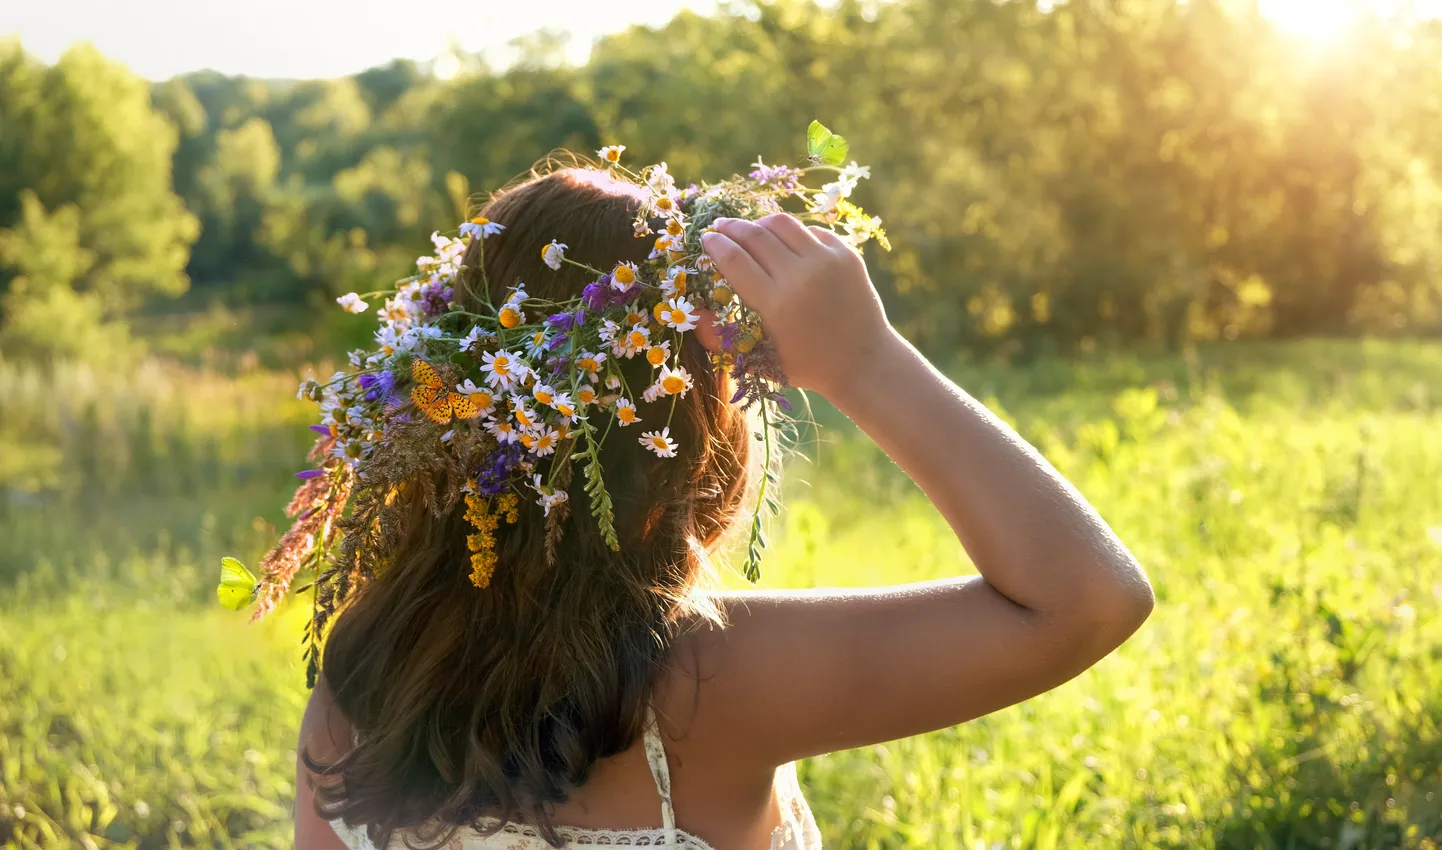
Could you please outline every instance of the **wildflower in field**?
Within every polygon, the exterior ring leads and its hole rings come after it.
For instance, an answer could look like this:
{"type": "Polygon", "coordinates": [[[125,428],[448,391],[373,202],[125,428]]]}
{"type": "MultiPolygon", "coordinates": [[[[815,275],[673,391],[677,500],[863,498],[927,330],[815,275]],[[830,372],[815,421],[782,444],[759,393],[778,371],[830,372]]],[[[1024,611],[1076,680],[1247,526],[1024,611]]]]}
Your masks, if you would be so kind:
{"type": "Polygon", "coordinates": [[[493,222],[483,216],[477,216],[460,225],[460,235],[475,238],[482,238],[500,233],[504,230],[504,225],[493,222]]]}
{"type": "Polygon", "coordinates": [[[366,302],[353,292],[349,292],[335,300],[346,311],[353,314],[364,313],[368,306],[366,302]]]}
{"type": "Polygon", "coordinates": [[[655,453],[658,457],[667,458],[675,457],[678,446],[669,436],[669,427],[663,427],[660,431],[644,432],[639,439],[640,443],[649,450],[655,453]]]}
{"type": "Polygon", "coordinates": [[[497,389],[508,390],[515,386],[525,375],[524,362],[514,353],[507,351],[487,352],[483,355],[481,369],[486,374],[482,377],[489,385],[497,389]]]}
{"type": "Polygon", "coordinates": [[[554,270],[559,270],[564,260],[564,252],[568,246],[553,239],[551,243],[543,247],[541,252],[543,260],[547,266],[554,270]]]}
{"type": "Polygon", "coordinates": [[[663,365],[657,379],[657,384],[661,386],[666,394],[683,396],[693,385],[693,378],[685,368],[680,366],[673,368],[663,365]]]}
{"type": "Polygon", "coordinates": [[[622,153],[626,149],[626,145],[609,145],[597,151],[597,156],[607,163],[613,164],[619,162],[622,153]]]}
{"type": "Polygon", "coordinates": [[[615,402],[615,413],[618,424],[624,427],[634,423],[640,421],[633,402],[626,398],[622,397],[615,402]]]}

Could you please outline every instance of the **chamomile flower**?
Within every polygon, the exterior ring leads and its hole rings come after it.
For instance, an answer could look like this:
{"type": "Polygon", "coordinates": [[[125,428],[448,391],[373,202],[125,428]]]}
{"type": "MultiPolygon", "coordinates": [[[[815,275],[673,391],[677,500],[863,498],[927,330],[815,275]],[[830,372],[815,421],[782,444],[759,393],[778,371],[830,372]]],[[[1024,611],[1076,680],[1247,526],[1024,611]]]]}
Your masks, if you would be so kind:
{"type": "Polygon", "coordinates": [[[623,291],[636,282],[639,270],[634,262],[619,262],[612,271],[612,280],[611,287],[619,291],[623,291]]]}
{"type": "Polygon", "coordinates": [[[509,390],[524,378],[527,370],[523,360],[513,352],[503,350],[496,352],[487,352],[483,355],[481,369],[485,374],[483,378],[487,384],[497,389],[509,390]]]}
{"type": "Polygon", "coordinates": [[[547,384],[542,382],[537,382],[532,389],[532,396],[540,404],[549,406],[553,404],[556,396],[556,392],[554,388],[547,384]]]}
{"type": "Polygon", "coordinates": [[[658,314],[658,318],[665,324],[680,332],[688,331],[696,327],[699,320],[695,312],[695,306],[684,297],[671,298],[667,303],[669,307],[668,315],[663,318],[658,314]]]}
{"type": "Polygon", "coordinates": [[[620,341],[622,348],[622,354],[629,359],[639,352],[648,347],[650,334],[649,329],[638,323],[629,330],[624,339],[620,341]]]}
{"type": "Polygon", "coordinates": [[[526,347],[526,351],[528,355],[539,358],[544,356],[548,345],[550,341],[546,331],[542,329],[531,335],[528,339],[526,347]]]}
{"type": "Polygon", "coordinates": [[[556,394],[550,404],[553,409],[556,410],[562,419],[567,422],[573,421],[579,414],[579,407],[566,392],[556,394]]]}
{"type": "Polygon", "coordinates": [[[353,314],[358,314],[364,312],[368,308],[368,304],[355,293],[351,292],[337,298],[336,302],[346,311],[353,314]]]}
{"type": "Polygon", "coordinates": [[[485,330],[478,326],[474,326],[460,341],[460,350],[464,352],[471,352],[476,346],[494,338],[494,334],[485,330]]]}
{"type": "Polygon", "coordinates": [[[687,286],[690,270],[683,267],[674,267],[660,285],[662,293],[668,298],[685,296],[687,292],[687,286]]]}
{"type": "Polygon", "coordinates": [[[670,216],[680,210],[679,201],[673,188],[654,195],[651,199],[651,206],[660,216],[670,216]]]}
{"type": "Polygon", "coordinates": [[[549,244],[543,247],[541,252],[542,258],[546,265],[553,270],[560,270],[564,259],[564,253],[568,246],[553,239],[549,244]]]}
{"type": "Polygon", "coordinates": [[[693,385],[693,378],[684,367],[678,366],[673,368],[663,365],[656,383],[669,395],[684,395],[693,385]]]}
{"type": "Polygon", "coordinates": [[[587,406],[596,402],[597,398],[597,394],[595,388],[589,384],[583,384],[576,388],[576,401],[582,409],[587,406]]]}
{"type": "Polygon", "coordinates": [[[482,415],[490,413],[494,409],[495,403],[495,397],[487,388],[475,385],[470,379],[466,379],[464,382],[456,385],[456,391],[466,395],[469,399],[480,411],[482,415]]]}
{"type": "Polygon", "coordinates": [[[667,192],[673,189],[675,185],[675,180],[669,173],[667,163],[662,162],[650,167],[647,171],[645,181],[648,187],[657,192],[667,192]]]}
{"type": "Polygon", "coordinates": [[[666,458],[675,457],[678,446],[669,436],[669,427],[664,427],[658,432],[644,432],[638,440],[644,447],[653,452],[659,457],[666,458]]]}
{"type": "Polygon", "coordinates": [[[483,216],[477,216],[460,225],[459,229],[461,236],[468,236],[482,238],[500,233],[505,229],[503,225],[491,221],[483,216]]]}
{"type": "Polygon", "coordinates": [[[538,457],[542,457],[552,454],[560,440],[560,434],[554,429],[542,428],[530,433],[523,433],[520,438],[522,445],[538,457]]]}
{"type": "Polygon", "coordinates": [[[642,396],[644,402],[653,403],[666,394],[664,389],[658,381],[650,385],[643,391],[642,396]]]}
{"type": "Polygon", "coordinates": [[[517,430],[509,421],[492,419],[485,422],[485,429],[494,436],[499,444],[507,445],[517,443],[520,435],[517,430]]]}
{"type": "Polygon", "coordinates": [[[643,217],[636,219],[633,223],[633,231],[636,238],[643,238],[654,232],[646,219],[643,217]]]}
{"type": "Polygon", "coordinates": [[[602,365],[607,360],[607,355],[603,352],[594,353],[583,349],[577,357],[574,363],[576,369],[587,374],[591,380],[596,380],[602,365]]]}
{"type": "Polygon", "coordinates": [[[645,355],[648,362],[654,367],[658,367],[665,363],[669,358],[670,354],[670,342],[667,340],[651,346],[646,351],[645,355]]]}
{"type": "Polygon", "coordinates": [[[684,219],[681,213],[677,212],[672,215],[667,221],[665,228],[666,233],[675,239],[682,237],[684,233],[684,219]]]}
{"type": "Polygon", "coordinates": [[[597,156],[607,163],[613,164],[619,162],[622,153],[626,149],[626,145],[609,145],[597,151],[597,156]]]}
{"type": "Polygon", "coordinates": [[[615,343],[617,335],[620,331],[621,327],[619,323],[610,319],[605,319],[600,327],[598,332],[600,340],[609,345],[615,343]]]}
{"type": "Polygon", "coordinates": [[[510,400],[514,408],[512,414],[519,428],[526,431],[536,428],[540,420],[532,409],[528,407],[522,397],[513,395],[510,400]]]}
{"type": "Polygon", "coordinates": [[[620,377],[614,374],[613,374],[606,377],[605,384],[606,388],[613,390],[621,389],[622,383],[620,377]]]}
{"type": "Polygon", "coordinates": [[[508,303],[503,305],[498,314],[498,319],[503,328],[512,329],[526,322],[526,314],[516,306],[508,303]]]}
{"type": "Polygon", "coordinates": [[[640,417],[637,414],[634,403],[625,397],[619,397],[615,404],[615,414],[618,423],[623,427],[640,421],[640,417]]]}
{"type": "Polygon", "coordinates": [[[637,325],[645,325],[649,324],[650,318],[650,314],[637,304],[633,304],[629,307],[623,324],[626,327],[631,327],[637,325]]]}

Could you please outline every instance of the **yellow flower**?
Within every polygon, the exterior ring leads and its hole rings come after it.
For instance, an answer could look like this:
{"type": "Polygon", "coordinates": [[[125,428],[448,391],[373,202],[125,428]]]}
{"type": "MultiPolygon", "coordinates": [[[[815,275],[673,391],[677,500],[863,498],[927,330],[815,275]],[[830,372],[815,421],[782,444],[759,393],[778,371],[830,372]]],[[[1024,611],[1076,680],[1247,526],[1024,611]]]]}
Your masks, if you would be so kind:
{"type": "Polygon", "coordinates": [[[597,397],[594,387],[588,384],[583,384],[577,388],[576,393],[577,402],[582,406],[586,406],[594,403],[597,397]]]}
{"type": "Polygon", "coordinates": [[[555,392],[553,388],[546,384],[542,383],[537,383],[533,389],[533,397],[540,403],[544,405],[550,405],[555,397],[555,392]]]}
{"type": "Polygon", "coordinates": [[[667,233],[674,237],[680,237],[684,231],[684,227],[679,219],[672,218],[667,221],[666,229],[667,233]]]}
{"type": "Polygon", "coordinates": [[[692,387],[692,378],[684,367],[679,366],[674,369],[668,366],[662,366],[658,381],[659,386],[669,395],[683,395],[692,387]]]}
{"type": "Polygon", "coordinates": [[[501,325],[507,329],[514,328],[523,323],[525,317],[523,313],[508,305],[502,308],[499,314],[499,320],[501,325]]]}
{"type": "Polygon", "coordinates": [[[664,301],[657,303],[653,309],[653,315],[657,322],[664,324],[668,322],[670,313],[670,306],[664,301]]]}
{"type": "Polygon", "coordinates": [[[623,427],[634,423],[641,420],[637,415],[634,403],[624,397],[620,397],[616,403],[616,416],[617,420],[623,427]]]}
{"type": "Polygon", "coordinates": [[[622,152],[626,149],[626,145],[610,145],[603,148],[596,152],[599,157],[608,163],[613,164],[619,162],[622,152]]]}
{"type": "Polygon", "coordinates": [[[618,263],[612,273],[613,280],[618,283],[625,285],[631,284],[635,282],[637,269],[634,263],[628,262],[618,263]]]}
{"type": "Polygon", "coordinates": [[[649,450],[664,458],[675,457],[678,446],[669,436],[669,427],[664,427],[660,432],[644,432],[639,439],[640,443],[649,450]]]}
{"type": "Polygon", "coordinates": [[[646,352],[646,359],[653,367],[660,366],[669,358],[669,341],[663,341],[661,344],[650,347],[646,352]]]}

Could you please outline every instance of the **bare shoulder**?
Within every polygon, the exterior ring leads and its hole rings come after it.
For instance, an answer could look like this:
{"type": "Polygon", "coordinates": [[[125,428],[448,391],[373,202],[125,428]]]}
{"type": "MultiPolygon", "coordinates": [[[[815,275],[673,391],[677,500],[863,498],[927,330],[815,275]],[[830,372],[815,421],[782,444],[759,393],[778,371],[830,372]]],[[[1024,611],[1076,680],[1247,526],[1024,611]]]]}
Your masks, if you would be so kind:
{"type": "Polygon", "coordinates": [[[795,759],[891,740],[951,726],[1026,699],[1070,679],[1110,651],[1127,636],[1105,628],[1082,608],[1059,627],[1054,617],[1043,624],[1032,610],[1016,605],[978,576],[873,588],[728,593],[718,598],[727,620],[724,626],[696,623],[678,639],[662,692],[668,710],[695,740],[692,746],[734,763],[773,767],[795,759]]]}

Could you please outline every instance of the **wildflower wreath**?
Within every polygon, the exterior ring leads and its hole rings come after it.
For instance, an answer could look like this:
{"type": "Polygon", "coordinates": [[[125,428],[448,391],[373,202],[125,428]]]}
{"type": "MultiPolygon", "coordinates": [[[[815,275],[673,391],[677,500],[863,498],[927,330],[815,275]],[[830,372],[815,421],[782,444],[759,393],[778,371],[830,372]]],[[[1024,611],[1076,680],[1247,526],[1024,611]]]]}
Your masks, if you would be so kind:
{"type": "Polygon", "coordinates": [[[889,250],[880,221],[847,200],[869,168],[846,162],[848,143],[815,121],[807,132],[808,159],[803,167],[755,165],[747,176],[679,189],[664,162],[633,171],[621,164],[624,145],[605,146],[597,155],[614,177],[643,186],[647,199],[633,223],[637,238],[656,237],[648,261],[597,269],[567,258],[567,244],[553,239],[541,252],[546,267],[579,266],[597,278],[575,298],[560,302],[532,298],[521,281],[504,282],[505,299],[495,304],[482,267],[471,313],[453,298],[467,280],[460,263],[472,243],[502,232],[506,224],[477,217],[461,224],[455,238],[433,233],[434,254],[418,259],[416,273],[386,290],[337,298],[343,309],[359,314],[381,298],[375,350],[351,352],[350,367],[324,383],[306,379],[297,396],[320,403],[318,438],[286,513],[294,523],[262,561],[259,579],[234,558],[223,559],[219,601],[236,611],[258,602],[252,621],[275,609],[301,568],[315,569],[315,611],[306,633],[308,680],[314,686],[321,637],[329,619],[350,594],[380,569],[402,519],[390,511],[399,487],[432,480],[428,472],[461,470],[459,492],[427,494],[446,507],[465,500],[472,584],[484,590],[497,566],[496,542],[504,524],[518,523],[520,498],[534,499],[544,512],[548,558],[563,531],[573,464],[579,464],[591,513],[607,546],[619,550],[612,504],[598,459],[602,444],[634,426],[640,444],[660,458],[674,458],[679,448],[668,427],[676,400],[692,388],[692,377],[679,361],[683,335],[697,327],[700,306],[711,310],[720,341],[711,366],[729,373],[737,388],[731,402],[757,408],[766,474],[752,516],[744,575],[759,580],[763,510],[776,511],[773,434],[789,412],[785,376],[756,314],[743,305],[701,248],[701,236],[718,217],[756,218],[783,211],[786,201],[801,201],[803,219],[838,229],[856,246],[873,238],[889,250]],[[640,356],[651,365],[651,384],[632,387],[618,361],[640,356]],[[817,171],[836,177],[813,191],[803,181],[817,171]]]}

